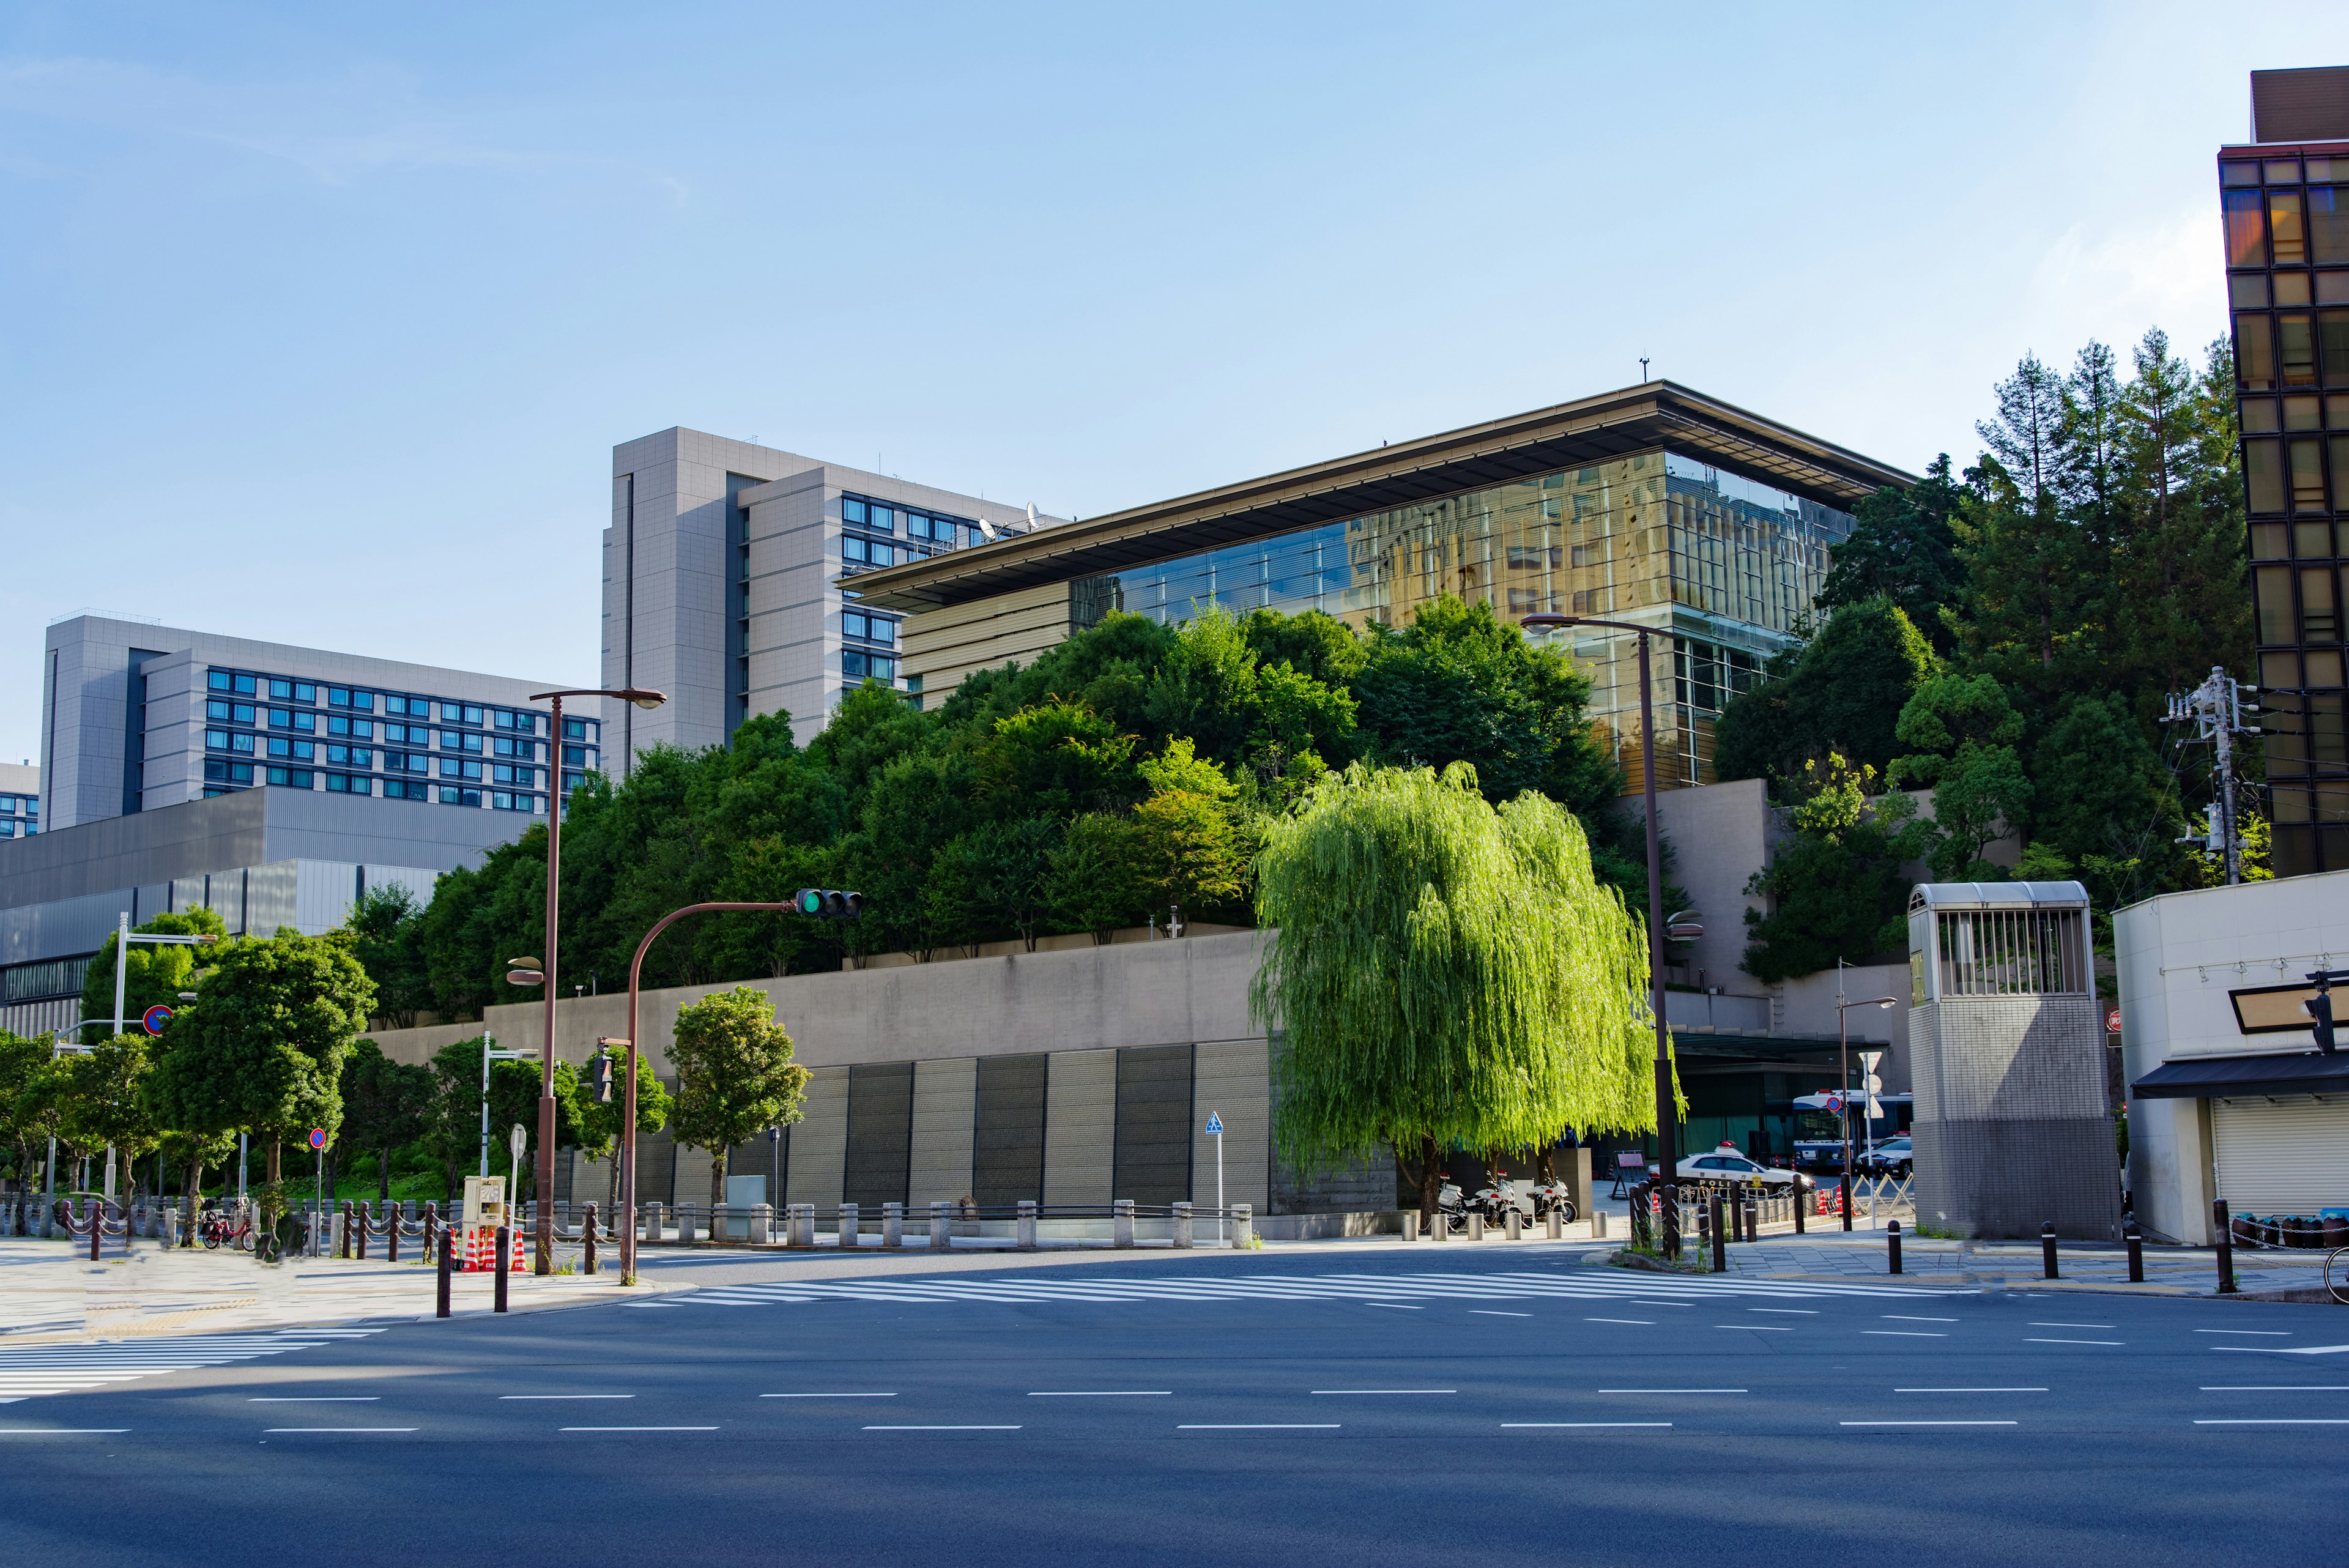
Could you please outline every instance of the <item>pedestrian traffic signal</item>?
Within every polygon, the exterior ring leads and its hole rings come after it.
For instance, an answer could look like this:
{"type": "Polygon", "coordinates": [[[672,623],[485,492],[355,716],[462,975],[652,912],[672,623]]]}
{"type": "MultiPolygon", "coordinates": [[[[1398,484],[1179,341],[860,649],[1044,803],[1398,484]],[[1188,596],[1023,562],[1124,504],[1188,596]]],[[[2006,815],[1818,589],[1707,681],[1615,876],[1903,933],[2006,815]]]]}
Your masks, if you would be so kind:
{"type": "Polygon", "coordinates": [[[797,911],[804,916],[819,919],[853,920],[860,919],[864,909],[864,897],[861,892],[810,888],[802,888],[795,894],[794,906],[797,911]]]}
{"type": "Polygon", "coordinates": [[[609,1056],[599,1053],[593,1059],[587,1091],[588,1103],[606,1106],[613,1101],[613,1079],[612,1062],[609,1056]]]}

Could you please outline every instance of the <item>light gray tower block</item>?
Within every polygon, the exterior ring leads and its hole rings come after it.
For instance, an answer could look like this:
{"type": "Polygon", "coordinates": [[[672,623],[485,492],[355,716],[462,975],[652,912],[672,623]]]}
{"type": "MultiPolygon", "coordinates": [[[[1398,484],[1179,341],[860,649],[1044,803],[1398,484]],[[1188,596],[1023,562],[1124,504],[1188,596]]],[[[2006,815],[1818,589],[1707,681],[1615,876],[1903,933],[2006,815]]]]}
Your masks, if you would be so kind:
{"type": "Polygon", "coordinates": [[[2080,883],[1920,884],[1909,906],[1913,1006],[1909,1017],[1915,1103],[1916,1212],[1920,1224],[1975,1238],[2031,1237],[2050,1220],[2065,1238],[2106,1241],[2120,1234],[2119,1168],[2106,1085],[2103,1024],[2088,942],[2088,899],[2080,883]]]}

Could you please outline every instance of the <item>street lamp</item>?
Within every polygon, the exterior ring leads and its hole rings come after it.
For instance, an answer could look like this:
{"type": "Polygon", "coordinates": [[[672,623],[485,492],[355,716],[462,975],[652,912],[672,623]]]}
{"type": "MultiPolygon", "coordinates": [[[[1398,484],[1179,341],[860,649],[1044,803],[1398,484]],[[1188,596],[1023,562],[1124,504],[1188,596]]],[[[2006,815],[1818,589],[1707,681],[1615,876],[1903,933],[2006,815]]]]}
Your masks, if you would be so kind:
{"type": "Polygon", "coordinates": [[[1851,1188],[1853,1170],[1847,1041],[1847,1011],[1853,1007],[1874,1006],[1887,1010],[1895,1005],[1897,998],[1887,996],[1861,1001],[1838,1000],[1836,1004],[1838,1014],[1840,1083],[1843,1099],[1842,1120],[1844,1163],[1840,1208],[1842,1211],[1842,1230],[1852,1231],[1851,1188]]]}
{"type": "MultiPolygon", "coordinates": [[[[554,1057],[560,827],[564,800],[562,788],[563,702],[565,698],[582,696],[610,698],[632,702],[648,711],[665,703],[665,694],[647,689],[570,689],[531,695],[529,701],[552,701],[545,919],[545,964],[539,982],[544,986],[544,1034],[542,1049],[542,1090],[538,1109],[538,1151],[534,1168],[538,1198],[534,1233],[534,1273],[550,1276],[554,1271],[554,1153],[556,1138],[555,1104],[553,1093],[553,1069],[554,1057]]],[[[509,975],[517,983],[530,983],[518,979],[520,971],[509,975]]]]}
{"type": "MultiPolygon", "coordinates": [[[[1676,1111],[1667,1040],[1664,944],[1668,934],[1664,917],[1651,673],[1651,640],[1654,629],[1634,624],[1538,612],[1523,618],[1520,625],[1528,628],[1587,627],[1632,633],[1638,637],[1638,675],[1640,704],[1651,987],[1651,998],[1655,1038],[1655,1084],[1661,1179],[1677,1184],[1676,1111]]],[[[1676,1204],[1666,1204],[1667,1212],[1674,1217],[1671,1239],[1677,1241],[1676,1204]]]]}

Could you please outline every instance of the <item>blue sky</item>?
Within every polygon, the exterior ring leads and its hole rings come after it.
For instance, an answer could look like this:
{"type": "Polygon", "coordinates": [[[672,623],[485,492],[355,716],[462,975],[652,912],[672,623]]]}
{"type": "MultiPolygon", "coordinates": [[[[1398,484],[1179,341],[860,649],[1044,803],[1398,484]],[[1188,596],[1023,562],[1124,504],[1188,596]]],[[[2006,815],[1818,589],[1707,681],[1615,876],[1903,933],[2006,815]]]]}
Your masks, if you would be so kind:
{"type": "Polygon", "coordinates": [[[1646,354],[1655,371],[1907,467],[1971,443],[1990,385],[2026,350],[2065,360],[2090,337],[2125,344],[2156,325],[2196,347],[2222,331],[2212,150],[2245,135],[2250,68],[2349,62],[2349,7],[2189,5],[1510,6],[441,6],[357,7],[15,4],[0,18],[0,759],[36,756],[41,628],[85,607],[237,634],[566,681],[594,678],[611,445],[680,423],[1082,516],[1632,382],[1646,354]]]}

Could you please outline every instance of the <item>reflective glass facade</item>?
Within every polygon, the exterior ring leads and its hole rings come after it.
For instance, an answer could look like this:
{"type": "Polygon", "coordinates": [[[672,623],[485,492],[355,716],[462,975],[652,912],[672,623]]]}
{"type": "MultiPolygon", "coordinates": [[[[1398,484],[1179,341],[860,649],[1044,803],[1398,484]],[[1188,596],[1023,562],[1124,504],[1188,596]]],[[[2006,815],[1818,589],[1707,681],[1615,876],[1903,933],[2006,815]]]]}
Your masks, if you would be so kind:
{"type": "MultiPolygon", "coordinates": [[[[1850,533],[1850,515],[1671,452],[1654,451],[1140,567],[1073,585],[1078,620],[1088,624],[1113,607],[1173,623],[1210,604],[1233,611],[1319,609],[1352,624],[1406,624],[1419,605],[1446,593],[1487,603],[1506,619],[1540,611],[1619,618],[1671,633],[1653,649],[1661,784],[1711,783],[1712,722],[1728,696],[1748,685],[1761,660],[1791,643],[1827,571],[1829,549],[1850,533]]],[[[1639,757],[1636,637],[1578,629],[1563,635],[1594,680],[1592,713],[1636,786],[1639,757]]]]}
{"type": "Polygon", "coordinates": [[[39,795],[34,793],[13,794],[0,792],[0,839],[32,836],[39,831],[39,795]]]}
{"type": "Polygon", "coordinates": [[[2230,148],[2221,151],[2220,172],[2248,508],[2251,581],[2276,876],[2349,868],[2349,749],[2344,749],[2344,559],[2349,559],[2349,144],[2230,148]]]}
{"type": "MultiPolygon", "coordinates": [[[[406,692],[380,691],[212,666],[205,670],[204,795],[208,797],[261,784],[544,815],[551,768],[551,713],[406,692]]],[[[601,765],[600,720],[564,715],[562,784],[565,794],[601,765]]]]}

